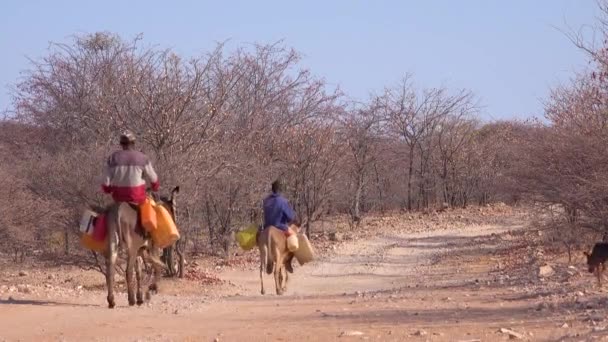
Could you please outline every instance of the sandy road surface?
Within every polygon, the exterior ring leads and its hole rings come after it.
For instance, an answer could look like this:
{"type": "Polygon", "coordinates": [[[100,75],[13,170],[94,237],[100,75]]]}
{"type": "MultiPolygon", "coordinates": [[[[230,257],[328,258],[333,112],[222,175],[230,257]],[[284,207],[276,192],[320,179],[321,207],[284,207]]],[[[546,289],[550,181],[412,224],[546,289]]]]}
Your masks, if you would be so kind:
{"type": "MultiPolygon", "coordinates": [[[[344,243],[330,258],[296,269],[285,297],[259,295],[258,271],[233,270],[221,272],[221,278],[230,281],[233,295],[214,297],[189,291],[183,282],[164,282],[163,294],[155,296],[149,305],[130,308],[126,306],[126,295],[118,294],[118,309],[110,310],[106,308],[104,292],[99,290],[85,291],[76,296],[65,295],[56,297],[24,293],[0,294],[0,341],[297,341],[370,340],[393,341],[497,341],[510,339],[507,334],[496,332],[501,328],[510,328],[521,333],[524,339],[541,341],[548,340],[601,340],[604,335],[591,331],[588,324],[577,321],[575,312],[567,311],[548,312],[536,310],[538,296],[523,292],[515,286],[498,286],[496,279],[497,258],[492,254],[501,236],[520,227],[521,221],[497,225],[481,225],[426,232],[384,234],[368,239],[344,243]],[[561,327],[566,322],[569,328],[561,327]]],[[[266,277],[267,292],[274,293],[274,283],[271,277],[266,277]]]]}

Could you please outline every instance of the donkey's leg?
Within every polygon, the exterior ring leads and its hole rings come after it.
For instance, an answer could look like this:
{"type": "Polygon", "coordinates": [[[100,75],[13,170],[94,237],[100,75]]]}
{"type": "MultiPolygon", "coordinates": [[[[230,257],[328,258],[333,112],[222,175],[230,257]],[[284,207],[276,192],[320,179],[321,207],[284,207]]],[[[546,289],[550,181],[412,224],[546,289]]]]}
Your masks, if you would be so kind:
{"type": "Polygon", "coordinates": [[[136,257],[135,270],[135,271],[137,287],[136,298],[137,302],[136,300],[137,305],[141,305],[144,303],[142,289],[142,281],[141,277],[142,271],[143,257],[141,254],[141,248],[136,257]]]}
{"type": "Polygon", "coordinates": [[[284,268],[283,261],[281,257],[280,252],[277,248],[275,248],[273,257],[275,258],[274,263],[274,272],[275,282],[276,294],[278,295],[282,295],[283,293],[282,282],[282,269],[284,268]]]}
{"type": "Polygon", "coordinates": [[[284,272],[283,284],[282,286],[283,292],[286,292],[287,290],[287,286],[289,279],[289,271],[288,273],[287,268],[286,266],[282,268],[284,272]]]}
{"type": "Polygon", "coordinates": [[[260,266],[259,273],[260,271],[261,295],[265,295],[265,291],[263,277],[267,263],[268,254],[268,250],[266,245],[263,246],[259,248],[260,252],[260,266]]]}
{"type": "MultiPolygon", "coordinates": [[[[144,248],[142,247],[139,252],[139,256],[141,257],[142,261],[142,272],[146,275],[146,279],[148,279],[148,275],[150,272],[150,264],[151,264],[153,268],[155,264],[151,263],[151,260],[149,253],[148,248],[144,248]]],[[[145,287],[146,287],[145,293],[146,299],[149,299],[149,289],[150,285],[146,283],[145,287]]],[[[152,278],[149,278],[150,283],[152,282],[152,278]]],[[[154,268],[153,269],[152,267],[152,272],[154,269],[154,268]]],[[[144,286],[143,284],[142,287],[144,286]]]]}
{"type": "Polygon", "coordinates": [[[285,274],[283,284],[283,291],[286,292],[287,290],[287,286],[289,279],[289,274],[293,272],[293,268],[291,271],[289,269],[291,266],[292,259],[294,258],[294,254],[290,252],[285,256],[284,257],[284,262],[285,268],[284,266],[285,274]]]}
{"type": "Polygon", "coordinates": [[[275,267],[274,272],[275,283],[276,293],[278,295],[282,295],[281,279],[281,273],[280,275],[281,269],[281,268],[280,264],[276,263],[274,267],[275,267]]]}
{"type": "Polygon", "coordinates": [[[110,308],[115,308],[114,287],[115,266],[117,258],[117,245],[110,236],[110,240],[108,244],[108,248],[106,256],[106,282],[108,294],[107,296],[108,306],[110,308]]]}
{"type": "Polygon", "coordinates": [[[134,253],[131,248],[128,251],[127,257],[126,280],[127,285],[128,301],[129,305],[131,306],[135,305],[136,301],[135,296],[134,281],[133,283],[134,270],[137,256],[136,252],[134,253]]]}
{"type": "Polygon", "coordinates": [[[165,265],[160,259],[160,250],[155,247],[150,247],[148,250],[149,261],[151,262],[153,269],[153,278],[152,282],[149,286],[149,290],[157,294],[159,290],[159,283],[162,275],[162,271],[165,267],[165,265]]]}

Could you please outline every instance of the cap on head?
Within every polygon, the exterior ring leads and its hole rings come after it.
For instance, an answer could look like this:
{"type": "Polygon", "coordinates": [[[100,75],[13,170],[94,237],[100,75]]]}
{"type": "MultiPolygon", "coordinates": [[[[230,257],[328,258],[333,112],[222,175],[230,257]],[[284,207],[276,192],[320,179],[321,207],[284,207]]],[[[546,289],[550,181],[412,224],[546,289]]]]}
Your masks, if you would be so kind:
{"type": "Polygon", "coordinates": [[[128,131],[124,131],[120,136],[120,144],[123,145],[127,145],[135,143],[135,136],[132,132],[128,131]]]}

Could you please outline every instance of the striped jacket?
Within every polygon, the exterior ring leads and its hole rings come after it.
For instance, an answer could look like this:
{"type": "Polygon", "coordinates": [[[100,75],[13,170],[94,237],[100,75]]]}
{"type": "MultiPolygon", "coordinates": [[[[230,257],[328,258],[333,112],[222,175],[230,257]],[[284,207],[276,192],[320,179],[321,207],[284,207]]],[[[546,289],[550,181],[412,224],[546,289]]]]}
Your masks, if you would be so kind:
{"type": "Polygon", "coordinates": [[[160,184],[157,175],[148,157],[139,151],[131,150],[121,150],[113,153],[108,159],[103,171],[102,190],[106,193],[111,194],[115,202],[131,202],[140,204],[144,202],[146,198],[146,180],[150,183],[153,191],[158,191],[160,184]]]}

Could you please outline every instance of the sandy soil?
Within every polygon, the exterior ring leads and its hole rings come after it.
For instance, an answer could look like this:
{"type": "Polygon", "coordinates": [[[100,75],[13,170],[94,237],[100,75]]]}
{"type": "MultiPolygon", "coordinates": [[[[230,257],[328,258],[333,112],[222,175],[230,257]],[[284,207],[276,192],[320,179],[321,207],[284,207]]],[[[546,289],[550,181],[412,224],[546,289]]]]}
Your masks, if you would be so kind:
{"type": "MultiPolygon", "coordinates": [[[[242,267],[210,265],[201,261],[193,264],[202,272],[212,272],[220,278],[167,280],[162,283],[161,294],[154,296],[151,302],[141,307],[128,307],[125,293],[117,295],[118,308],[111,310],[106,307],[103,277],[100,273],[88,272],[69,267],[19,270],[8,268],[0,271],[0,341],[350,341],[367,340],[390,341],[499,341],[513,339],[537,341],[608,341],[606,295],[595,286],[594,278],[586,272],[581,257],[570,268],[562,258],[542,259],[551,265],[551,274],[541,278],[537,275],[539,259],[527,258],[535,252],[524,236],[525,219],[514,217],[497,223],[445,225],[423,229],[410,229],[405,219],[401,227],[372,234],[366,238],[342,242],[329,255],[295,270],[285,296],[260,295],[257,265],[252,263],[242,267]]],[[[270,276],[265,278],[268,293],[273,293],[275,284],[270,276]]]]}

